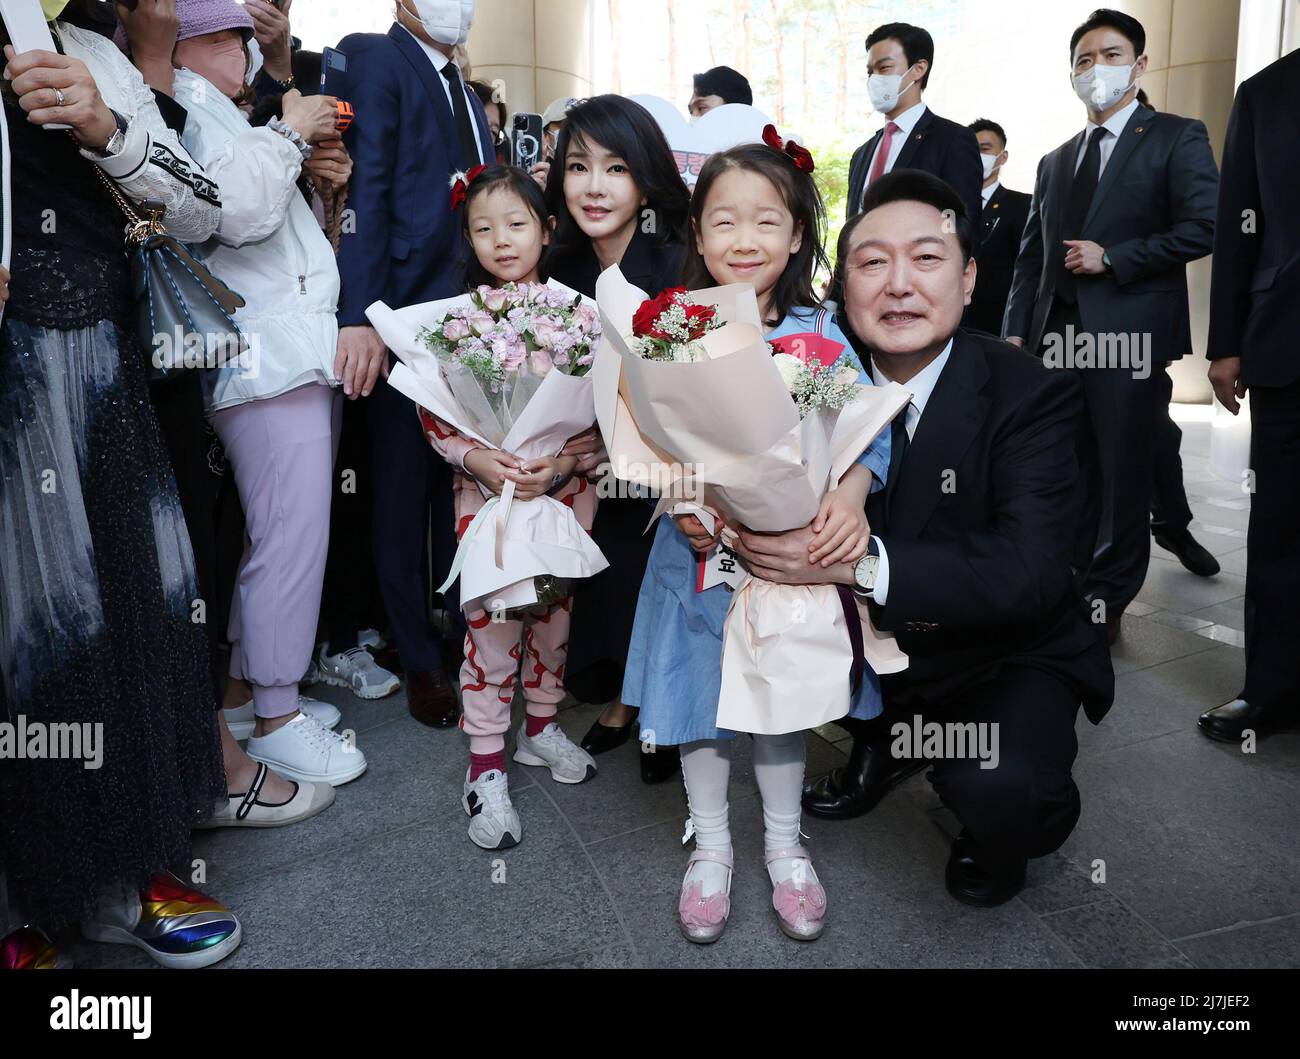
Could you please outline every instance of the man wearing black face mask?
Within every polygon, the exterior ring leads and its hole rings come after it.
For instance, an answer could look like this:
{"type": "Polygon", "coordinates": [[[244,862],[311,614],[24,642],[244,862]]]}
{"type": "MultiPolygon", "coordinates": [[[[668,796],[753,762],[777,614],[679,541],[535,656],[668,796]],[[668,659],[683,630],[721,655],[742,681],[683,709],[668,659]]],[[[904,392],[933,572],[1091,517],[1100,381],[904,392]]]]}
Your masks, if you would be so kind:
{"type": "Polygon", "coordinates": [[[1186,264],[1209,253],[1213,244],[1217,171],[1203,122],[1143,108],[1136,99],[1137,81],[1146,69],[1145,32],[1137,19],[1106,8],[1095,12],[1071,36],[1074,90],[1087,107],[1087,128],[1042,159],[1002,331],[1007,340],[1042,355],[1050,367],[1073,369],[1084,381],[1089,417],[1082,455],[1094,496],[1092,525],[1080,525],[1075,558],[1096,621],[1105,620],[1111,642],[1119,636],[1122,613],[1143,585],[1150,555],[1148,520],[1153,468],[1153,436],[1166,363],[1184,356],[1191,344],[1186,264]]]}

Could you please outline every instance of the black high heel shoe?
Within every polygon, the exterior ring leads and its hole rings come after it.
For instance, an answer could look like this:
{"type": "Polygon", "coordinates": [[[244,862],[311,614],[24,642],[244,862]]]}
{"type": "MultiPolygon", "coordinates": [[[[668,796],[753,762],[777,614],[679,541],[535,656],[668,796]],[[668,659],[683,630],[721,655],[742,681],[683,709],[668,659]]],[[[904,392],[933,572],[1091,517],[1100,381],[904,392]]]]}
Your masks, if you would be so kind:
{"type": "Polygon", "coordinates": [[[598,720],[593,723],[580,743],[581,748],[592,755],[597,755],[614,749],[629,741],[638,718],[634,715],[627,723],[621,726],[609,726],[602,724],[598,720]]]}
{"type": "Polygon", "coordinates": [[[648,750],[643,745],[639,756],[642,782],[653,785],[664,782],[676,774],[681,769],[680,751],[677,746],[658,746],[648,750]]]}

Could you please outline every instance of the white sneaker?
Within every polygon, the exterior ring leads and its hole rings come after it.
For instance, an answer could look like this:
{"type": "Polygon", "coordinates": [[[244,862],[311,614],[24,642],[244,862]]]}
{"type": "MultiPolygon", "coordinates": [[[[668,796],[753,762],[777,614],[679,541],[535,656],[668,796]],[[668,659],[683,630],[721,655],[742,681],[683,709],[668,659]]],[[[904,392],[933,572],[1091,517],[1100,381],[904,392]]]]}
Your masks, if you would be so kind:
{"type": "Polygon", "coordinates": [[[516,846],[521,838],[521,825],[519,817],[510,800],[507,775],[503,772],[494,769],[485,772],[471,782],[467,771],[463,787],[462,806],[470,817],[468,835],[475,844],[486,850],[500,850],[516,846]]]}
{"type": "Polygon", "coordinates": [[[330,685],[348,688],[358,697],[368,700],[382,698],[396,691],[400,684],[399,678],[377,664],[364,646],[358,646],[336,654],[328,654],[328,644],[322,644],[315,661],[315,673],[318,680],[330,685]]]}
{"type": "Polygon", "coordinates": [[[259,737],[255,735],[249,737],[246,751],[251,758],[266,764],[282,775],[299,782],[341,785],[358,777],[366,770],[367,762],[361,750],[338,734],[331,731],[309,714],[301,713],[269,735],[259,737]]]}
{"type": "MultiPolygon", "coordinates": [[[[250,699],[244,706],[222,711],[232,736],[238,741],[243,741],[253,734],[255,720],[254,701],[250,699]]],[[[301,711],[312,716],[327,728],[334,728],[341,720],[340,711],[331,704],[305,696],[298,695],[298,706],[301,711]]]]}
{"type": "Polygon", "coordinates": [[[526,722],[518,731],[514,760],[525,765],[548,767],[554,780],[568,784],[578,784],[593,778],[597,772],[597,766],[592,756],[571,741],[553,720],[537,736],[529,737],[526,733],[526,722]]]}
{"type": "Polygon", "coordinates": [[[387,645],[379,631],[375,629],[364,629],[359,632],[357,637],[359,646],[373,650],[380,650],[387,645]]]}

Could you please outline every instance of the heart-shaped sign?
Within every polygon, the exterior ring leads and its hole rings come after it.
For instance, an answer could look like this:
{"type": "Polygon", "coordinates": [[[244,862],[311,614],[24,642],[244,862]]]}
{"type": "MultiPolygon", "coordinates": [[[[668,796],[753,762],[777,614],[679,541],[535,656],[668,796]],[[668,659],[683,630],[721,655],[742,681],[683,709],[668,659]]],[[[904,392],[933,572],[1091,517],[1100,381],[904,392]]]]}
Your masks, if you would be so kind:
{"type": "Polygon", "coordinates": [[[647,109],[658,123],[674,153],[680,174],[687,185],[693,188],[704,163],[710,155],[741,144],[762,142],[763,126],[774,124],[768,116],[753,106],[741,104],[726,104],[708,112],[693,124],[689,123],[675,105],[661,97],[650,95],[635,95],[630,98],[647,109]]]}

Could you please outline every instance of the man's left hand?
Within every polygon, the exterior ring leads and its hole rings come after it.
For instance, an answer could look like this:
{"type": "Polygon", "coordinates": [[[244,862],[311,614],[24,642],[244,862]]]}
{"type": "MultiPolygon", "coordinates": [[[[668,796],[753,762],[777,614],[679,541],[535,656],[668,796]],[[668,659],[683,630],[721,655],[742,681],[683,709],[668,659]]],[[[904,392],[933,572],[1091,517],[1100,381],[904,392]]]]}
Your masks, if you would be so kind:
{"type": "Polygon", "coordinates": [[[246,0],[245,9],[254,23],[254,35],[262,52],[264,68],[268,75],[279,82],[287,81],[292,75],[292,46],[289,16],[292,0],[285,0],[282,10],[266,0],[246,0]]]}
{"type": "Polygon", "coordinates": [[[774,534],[758,533],[743,527],[738,527],[739,536],[734,549],[745,561],[753,575],[772,582],[784,584],[854,584],[853,567],[850,563],[840,563],[827,568],[810,561],[810,546],[814,535],[810,527],[774,534]]]}
{"type": "Polygon", "coordinates": [[[1063,240],[1064,245],[1070,248],[1065,256],[1065,267],[1071,272],[1077,275],[1095,275],[1103,273],[1108,269],[1102,259],[1106,250],[1098,244],[1088,240],[1063,240]]]}

